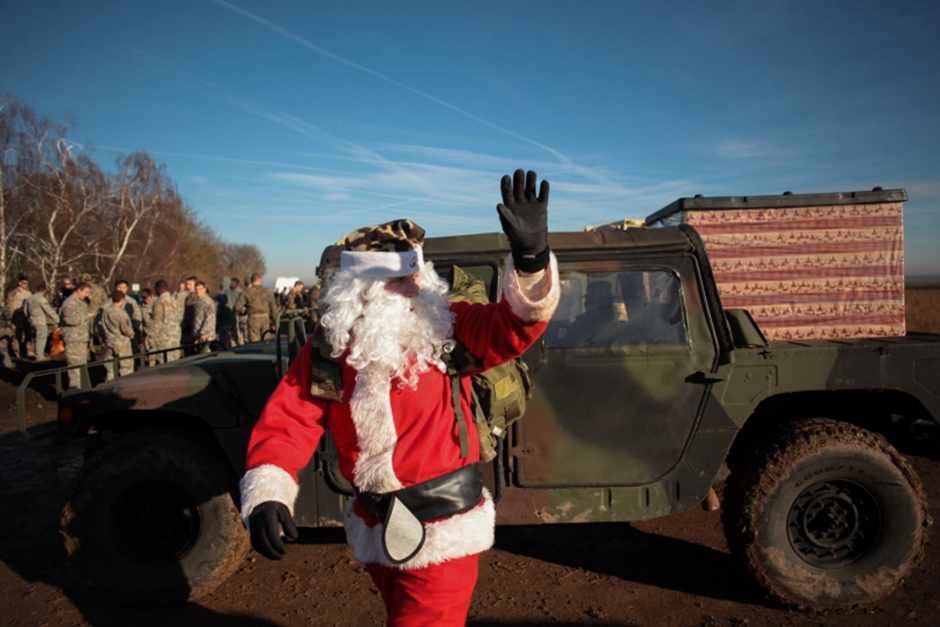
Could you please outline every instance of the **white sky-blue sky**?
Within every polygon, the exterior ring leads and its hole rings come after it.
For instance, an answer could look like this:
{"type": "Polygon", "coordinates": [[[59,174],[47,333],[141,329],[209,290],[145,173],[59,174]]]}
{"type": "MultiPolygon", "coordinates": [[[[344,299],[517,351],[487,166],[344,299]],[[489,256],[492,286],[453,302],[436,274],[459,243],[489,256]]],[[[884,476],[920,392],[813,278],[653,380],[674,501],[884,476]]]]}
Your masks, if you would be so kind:
{"type": "Polygon", "coordinates": [[[257,244],[268,260],[267,284],[278,274],[312,278],[322,247],[358,227],[399,217],[411,217],[435,236],[497,230],[498,178],[520,166],[551,180],[550,228],[568,231],[623,218],[643,218],[680,197],[700,194],[717,196],[907,188],[910,200],[905,207],[907,274],[940,272],[940,1],[641,2],[615,1],[344,2],[217,0],[0,0],[0,90],[22,97],[40,113],[77,121],[69,137],[88,146],[97,161],[107,167],[116,154],[143,149],[165,164],[184,198],[225,241],[257,244]]]}

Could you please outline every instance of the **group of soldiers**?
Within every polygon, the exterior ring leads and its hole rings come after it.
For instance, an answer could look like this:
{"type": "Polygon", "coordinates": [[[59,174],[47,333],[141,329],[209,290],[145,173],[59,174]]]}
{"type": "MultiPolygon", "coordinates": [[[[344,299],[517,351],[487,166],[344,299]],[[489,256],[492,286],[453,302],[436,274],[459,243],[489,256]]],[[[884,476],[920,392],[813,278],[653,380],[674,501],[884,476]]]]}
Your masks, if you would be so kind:
{"type": "MultiPolygon", "coordinates": [[[[40,284],[34,293],[30,291],[28,277],[20,276],[16,287],[7,294],[5,313],[13,328],[10,350],[13,357],[28,358],[30,350],[37,361],[49,360],[50,339],[57,327],[68,366],[85,365],[97,345],[102,360],[117,359],[117,368],[107,365],[106,381],[133,372],[135,355],[150,365],[173,361],[183,356],[258,341],[273,330],[279,309],[294,310],[311,307],[310,321],[315,324],[318,290],[306,290],[299,281],[280,303],[271,290],[262,286],[260,274],[252,274],[247,288],[242,288],[239,278],[222,277],[217,295],[209,296],[207,284],[192,275],[179,283],[177,291],[171,292],[165,279],[157,281],[152,289],[143,287],[138,294],[130,294],[128,281],[121,279],[116,281],[110,294],[86,274],[75,285],[66,278],[53,296],[45,284],[40,284]]],[[[69,370],[70,386],[80,386],[80,369],[69,370]]]]}

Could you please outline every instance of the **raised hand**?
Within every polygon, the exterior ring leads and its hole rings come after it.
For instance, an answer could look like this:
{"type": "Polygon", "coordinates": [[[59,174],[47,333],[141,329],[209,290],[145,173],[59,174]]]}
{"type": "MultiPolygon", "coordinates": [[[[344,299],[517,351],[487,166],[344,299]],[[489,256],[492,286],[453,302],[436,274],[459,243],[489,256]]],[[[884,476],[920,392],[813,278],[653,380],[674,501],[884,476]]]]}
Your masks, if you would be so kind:
{"type": "Polygon", "coordinates": [[[520,169],[515,171],[514,176],[503,176],[501,182],[501,192],[503,200],[497,207],[503,230],[509,239],[515,267],[522,272],[533,273],[543,270],[549,263],[550,252],[548,244],[547,211],[549,192],[549,183],[543,179],[537,197],[535,191],[537,175],[531,170],[525,173],[520,169]]]}

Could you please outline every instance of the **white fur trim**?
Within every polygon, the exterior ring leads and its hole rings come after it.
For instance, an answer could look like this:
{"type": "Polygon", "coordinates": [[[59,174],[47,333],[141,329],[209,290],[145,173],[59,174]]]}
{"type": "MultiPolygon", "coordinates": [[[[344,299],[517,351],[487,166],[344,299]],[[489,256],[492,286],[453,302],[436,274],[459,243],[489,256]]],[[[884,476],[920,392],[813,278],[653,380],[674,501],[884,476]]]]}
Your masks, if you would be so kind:
{"type": "Polygon", "coordinates": [[[425,524],[426,540],[421,550],[411,560],[395,566],[388,561],[382,549],[382,523],[370,528],[353,510],[354,498],[347,502],[345,514],[345,529],[348,544],[353,548],[355,559],[362,563],[377,563],[387,566],[404,569],[417,569],[485,551],[494,544],[495,507],[490,494],[484,487],[482,504],[472,509],[437,522],[425,524]]]}
{"type": "Polygon", "coordinates": [[[375,376],[368,376],[359,372],[353,394],[350,400],[350,412],[356,432],[359,454],[353,469],[354,483],[360,490],[382,494],[404,488],[395,474],[393,463],[393,455],[398,441],[390,401],[390,381],[385,373],[379,373],[375,376]]]}
{"type": "Polygon", "coordinates": [[[414,275],[423,265],[423,253],[420,246],[412,250],[402,252],[382,251],[341,251],[340,268],[346,270],[357,276],[382,278],[414,275]]]}
{"type": "Polygon", "coordinates": [[[550,262],[547,269],[533,275],[521,275],[515,271],[512,255],[508,258],[505,277],[503,295],[509,303],[513,312],[521,319],[526,322],[539,322],[549,320],[554,312],[560,298],[560,294],[557,261],[553,253],[550,253],[550,262]]]}
{"type": "Polygon", "coordinates": [[[298,493],[299,487],[288,472],[274,465],[266,464],[247,471],[239,484],[241,495],[241,517],[247,527],[248,518],[256,506],[268,501],[277,501],[285,504],[293,515],[294,504],[298,493]]]}

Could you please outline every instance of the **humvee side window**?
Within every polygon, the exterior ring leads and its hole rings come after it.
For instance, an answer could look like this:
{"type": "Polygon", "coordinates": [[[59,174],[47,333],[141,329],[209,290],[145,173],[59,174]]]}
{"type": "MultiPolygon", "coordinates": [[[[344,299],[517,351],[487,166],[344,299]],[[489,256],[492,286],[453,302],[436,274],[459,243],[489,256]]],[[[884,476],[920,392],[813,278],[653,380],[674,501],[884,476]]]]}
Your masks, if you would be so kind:
{"type": "Polygon", "coordinates": [[[591,273],[576,272],[562,273],[560,282],[561,296],[559,304],[545,334],[548,348],[622,346],[660,344],[685,344],[686,330],[681,302],[678,276],[660,269],[644,271],[591,273]]]}

